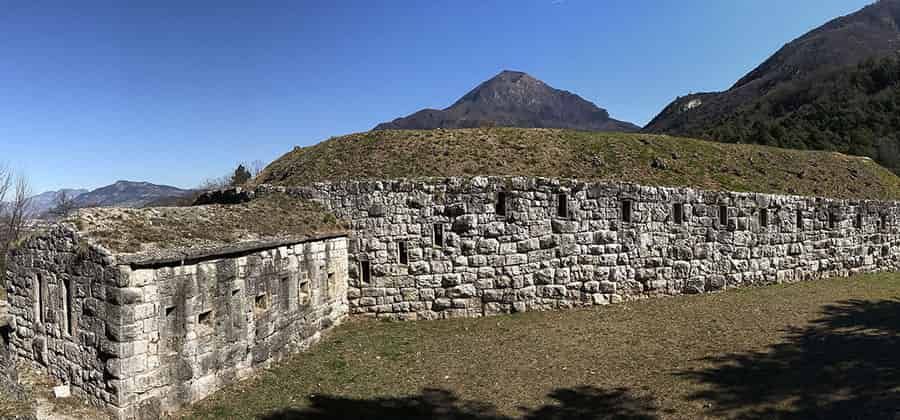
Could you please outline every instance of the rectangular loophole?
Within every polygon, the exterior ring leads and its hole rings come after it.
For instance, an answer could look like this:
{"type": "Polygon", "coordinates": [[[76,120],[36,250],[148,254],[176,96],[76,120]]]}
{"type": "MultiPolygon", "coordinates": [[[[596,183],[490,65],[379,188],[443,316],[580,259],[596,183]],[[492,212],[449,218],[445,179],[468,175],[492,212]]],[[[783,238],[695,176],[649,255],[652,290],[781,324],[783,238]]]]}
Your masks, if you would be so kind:
{"type": "Polygon", "coordinates": [[[857,213],[856,215],[854,224],[856,229],[862,229],[863,227],[863,223],[864,219],[862,214],[861,213],[857,213]]]}
{"type": "Polygon", "coordinates": [[[796,211],[796,224],[797,230],[803,230],[804,228],[804,224],[803,211],[799,209],[797,210],[796,211]]]}
{"type": "Polygon", "coordinates": [[[724,205],[720,205],[718,213],[719,225],[723,227],[726,227],[728,223],[728,207],[724,205]]]}
{"type": "Polygon", "coordinates": [[[366,260],[361,260],[360,265],[361,279],[364,284],[371,284],[371,268],[370,261],[366,260]]]}
{"type": "Polygon", "coordinates": [[[406,241],[399,241],[398,244],[399,263],[404,265],[408,263],[408,245],[406,241]]]}
{"type": "Polygon", "coordinates": [[[200,313],[197,318],[198,324],[204,326],[208,327],[212,327],[212,312],[211,310],[209,311],[205,311],[200,313]]]}
{"type": "Polygon", "coordinates": [[[768,209],[766,208],[760,208],[759,211],[759,223],[761,227],[767,227],[769,223],[768,214],[768,209]]]}
{"type": "MultiPolygon", "coordinates": [[[[324,287],[324,292],[327,299],[333,298],[332,293],[332,285],[334,285],[335,279],[335,271],[328,271],[327,278],[324,287]]],[[[308,291],[307,289],[307,293],[309,293],[308,291]]]]}
{"type": "Polygon", "coordinates": [[[632,222],[632,200],[623,200],[621,203],[621,219],[623,222],[630,223],[632,222]]]}
{"type": "Polygon", "coordinates": [[[171,306],[167,306],[164,311],[165,315],[164,320],[166,329],[172,334],[180,331],[184,324],[179,325],[177,307],[173,305],[171,306]]]}
{"type": "Polygon", "coordinates": [[[290,282],[289,284],[290,276],[286,275],[280,278],[280,286],[278,294],[279,296],[279,301],[281,302],[281,306],[287,311],[290,307],[290,282]]]}
{"type": "Polygon", "coordinates": [[[433,241],[435,246],[440,247],[444,247],[444,225],[439,223],[433,225],[433,241]]]}
{"type": "Polygon", "coordinates": [[[309,304],[310,298],[309,281],[304,281],[299,284],[298,289],[298,303],[301,307],[309,304]]]}
{"type": "Polygon", "coordinates": [[[61,282],[62,290],[62,306],[64,329],[69,335],[73,335],[74,331],[72,319],[72,302],[71,283],[69,279],[65,279],[61,282]]]}
{"type": "Polygon", "coordinates": [[[263,293],[258,295],[255,298],[255,308],[258,310],[266,310],[268,307],[268,303],[267,294],[263,293]]]}
{"type": "Polygon", "coordinates": [[[829,229],[835,229],[838,223],[837,216],[834,211],[830,211],[828,214],[828,223],[829,229]]]}
{"type": "Polygon", "coordinates": [[[568,201],[567,194],[561,193],[557,195],[557,217],[564,218],[568,218],[568,201]]]}
{"type": "Polygon", "coordinates": [[[74,303],[72,295],[72,281],[67,278],[65,283],[66,287],[66,324],[69,328],[69,335],[75,335],[75,330],[74,303]]]}
{"type": "Polygon", "coordinates": [[[38,275],[36,279],[36,290],[34,291],[35,299],[35,317],[39,323],[43,324],[45,322],[44,318],[43,303],[43,299],[44,281],[42,276],[38,275]]]}
{"type": "Polygon", "coordinates": [[[673,206],[673,219],[674,223],[680,225],[684,223],[684,205],[681,203],[675,203],[673,206]]]}
{"type": "Polygon", "coordinates": [[[885,230],[887,227],[887,216],[884,214],[880,214],[880,219],[879,223],[880,225],[880,229],[885,230]]]}
{"type": "Polygon", "coordinates": [[[495,210],[495,214],[502,216],[506,216],[507,212],[507,192],[498,192],[496,197],[495,210]]]}

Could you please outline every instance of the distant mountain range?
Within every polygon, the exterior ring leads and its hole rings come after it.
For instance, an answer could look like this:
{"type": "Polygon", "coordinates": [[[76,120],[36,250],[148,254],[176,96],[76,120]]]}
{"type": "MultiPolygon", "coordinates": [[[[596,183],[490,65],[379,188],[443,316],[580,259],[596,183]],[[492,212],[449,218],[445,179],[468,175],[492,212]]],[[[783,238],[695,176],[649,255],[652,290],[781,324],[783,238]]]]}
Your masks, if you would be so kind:
{"type": "Polygon", "coordinates": [[[29,203],[34,214],[43,214],[47,212],[57,205],[57,198],[62,194],[66,194],[68,198],[73,198],[88,192],[90,190],[84,189],[62,189],[55,191],[49,191],[30,197],[29,203]]]}
{"type": "Polygon", "coordinates": [[[74,205],[79,208],[88,207],[131,207],[135,208],[157,203],[175,202],[182,198],[188,197],[196,192],[192,190],[186,190],[170,186],[153,184],[148,182],[118,181],[112,184],[89,191],[82,189],[65,189],[47,192],[31,197],[32,208],[35,214],[44,214],[55,206],[57,197],[64,192],[74,199],[74,205]]]}
{"type": "Polygon", "coordinates": [[[852,14],[835,19],[787,44],[759,66],[740,79],[728,91],[692,94],[676,99],[645,127],[646,132],[691,136],[726,142],[755,143],[802,149],[824,149],[872,157],[896,172],[900,172],[900,109],[900,65],[897,58],[900,51],[900,0],[881,0],[852,14]]]}
{"type": "Polygon", "coordinates": [[[573,93],[553,88],[526,73],[514,71],[504,71],[482,83],[444,110],[424,109],[408,116],[377,125],[374,130],[403,129],[469,128],[495,126],[533,128],[563,128],[592,131],[615,131],[630,132],[637,131],[641,128],[631,123],[612,119],[607,111],[573,93]]]}
{"type": "Polygon", "coordinates": [[[185,190],[171,186],[154,184],[147,182],[118,181],[113,184],[99,188],[78,196],[75,200],[76,207],[140,207],[163,198],[174,197],[179,197],[191,194],[192,190],[185,190]]]}

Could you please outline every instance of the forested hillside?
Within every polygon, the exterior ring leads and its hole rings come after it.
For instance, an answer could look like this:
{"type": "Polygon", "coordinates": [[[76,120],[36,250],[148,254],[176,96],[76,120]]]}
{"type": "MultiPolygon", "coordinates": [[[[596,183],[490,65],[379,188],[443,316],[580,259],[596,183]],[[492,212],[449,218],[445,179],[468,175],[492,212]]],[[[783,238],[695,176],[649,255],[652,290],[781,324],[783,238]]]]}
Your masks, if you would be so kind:
{"type": "Polygon", "coordinates": [[[687,112],[670,130],[701,138],[733,143],[750,143],[802,149],[831,150],[856,155],[869,156],[896,172],[900,172],[900,56],[878,59],[870,59],[850,68],[833,71],[815,78],[783,82],[763,96],[737,108],[732,112],[714,119],[691,118],[687,112]]]}

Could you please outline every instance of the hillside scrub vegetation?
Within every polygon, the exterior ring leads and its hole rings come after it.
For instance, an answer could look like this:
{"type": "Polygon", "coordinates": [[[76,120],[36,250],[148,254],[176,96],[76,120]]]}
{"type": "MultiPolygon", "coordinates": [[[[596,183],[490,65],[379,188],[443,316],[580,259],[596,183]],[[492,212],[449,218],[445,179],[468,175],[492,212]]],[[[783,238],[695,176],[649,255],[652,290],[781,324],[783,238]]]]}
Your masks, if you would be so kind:
{"type": "MultiPolygon", "coordinates": [[[[900,172],[900,78],[900,57],[895,56],[878,59],[868,59],[857,65],[824,73],[812,78],[783,81],[760,97],[746,103],[723,115],[686,111],[674,117],[668,132],[731,143],[749,143],[799,149],[824,150],[871,157],[894,172],[900,172]]],[[[701,106],[716,107],[715,101],[701,106]]]]}
{"type": "Polygon", "coordinates": [[[900,178],[867,158],[849,156],[838,153],[790,150],[756,145],[730,144],[659,135],[590,132],[554,129],[484,128],[449,130],[392,130],[365,132],[331,139],[309,147],[297,148],[271,163],[255,180],[259,183],[296,186],[317,182],[355,179],[436,177],[489,175],[496,176],[538,176],[633,182],[646,185],[699,187],[706,189],[823,196],[837,198],[900,199],[900,178]]]}

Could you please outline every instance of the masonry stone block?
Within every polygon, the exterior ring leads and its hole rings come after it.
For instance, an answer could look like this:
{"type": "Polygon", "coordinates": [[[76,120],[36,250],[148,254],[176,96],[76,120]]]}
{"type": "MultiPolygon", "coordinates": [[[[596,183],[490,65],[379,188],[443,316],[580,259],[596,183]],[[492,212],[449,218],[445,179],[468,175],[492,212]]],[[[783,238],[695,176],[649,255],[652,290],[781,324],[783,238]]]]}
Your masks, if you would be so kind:
{"type": "MultiPolygon", "coordinates": [[[[33,283],[31,287],[9,287],[11,311],[17,327],[9,342],[17,355],[42,367],[96,404],[103,405],[120,418],[156,418],[203,397],[227,382],[215,379],[245,375],[294,348],[306,348],[320,329],[337,323],[349,311],[348,296],[362,296],[362,289],[348,289],[348,255],[344,237],[257,250],[244,257],[220,256],[213,251],[195,262],[121,262],[118,256],[98,251],[82,252],[89,238],[70,239],[78,234],[66,225],[57,225],[36,234],[10,257],[11,284],[33,283]],[[312,290],[305,306],[296,305],[297,293],[286,295],[274,286],[286,279],[312,278],[311,284],[323,290],[312,290]],[[233,353],[238,347],[253,354],[251,365],[235,359],[222,363],[213,355],[233,353]],[[293,333],[299,329],[312,332],[298,336],[293,333]],[[257,301],[256,292],[265,293],[265,299],[257,301]],[[257,306],[256,313],[241,310],[257,306]],[[256,319],[245,323],[245,315],[256,319]],[[37,272],[35,260],[42,261],[37,272]],[[40,302],[34,290],[40,290],[40,302]]],[[[403,291],[410,297],[419,295],[413,278],[412,288],[403,291]]],[[[154,261],[152,254],[144,261],[154,261]]]]}

